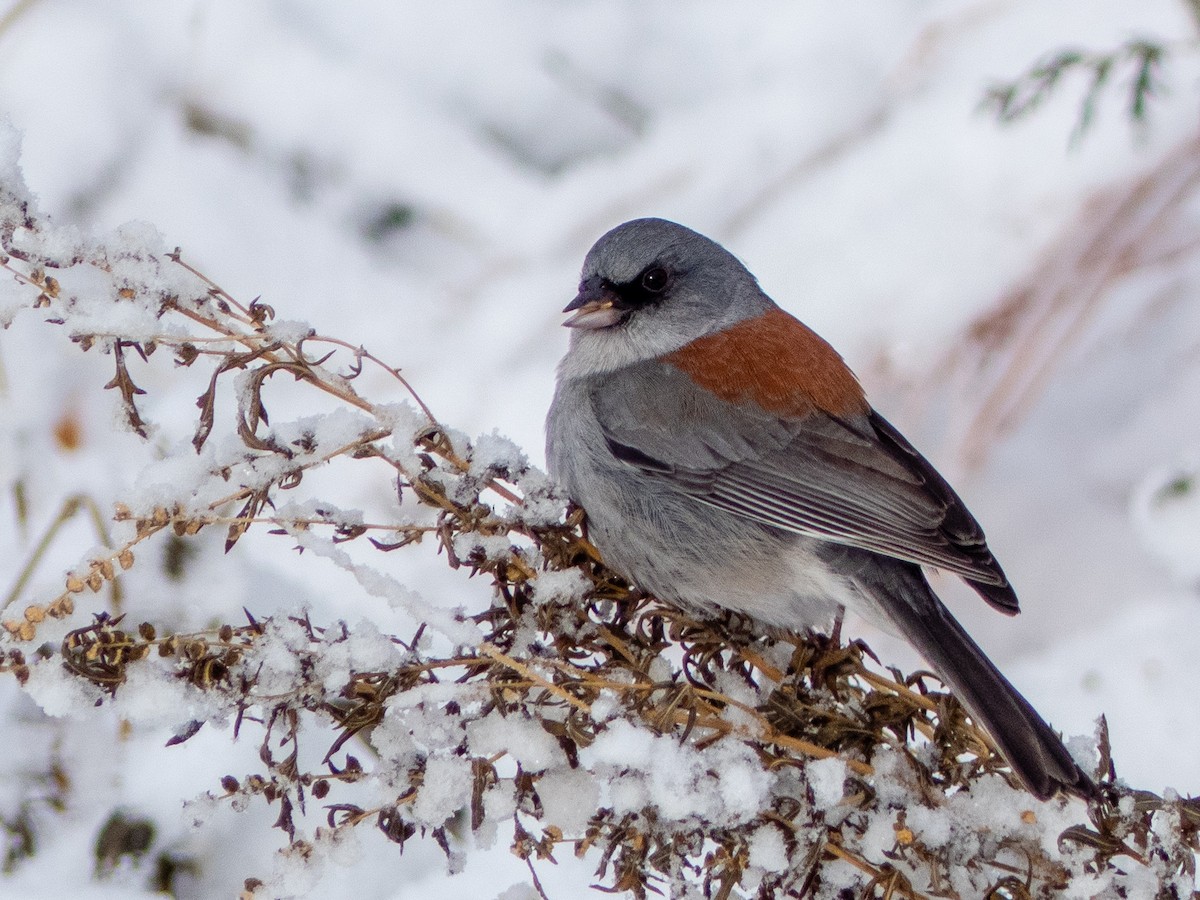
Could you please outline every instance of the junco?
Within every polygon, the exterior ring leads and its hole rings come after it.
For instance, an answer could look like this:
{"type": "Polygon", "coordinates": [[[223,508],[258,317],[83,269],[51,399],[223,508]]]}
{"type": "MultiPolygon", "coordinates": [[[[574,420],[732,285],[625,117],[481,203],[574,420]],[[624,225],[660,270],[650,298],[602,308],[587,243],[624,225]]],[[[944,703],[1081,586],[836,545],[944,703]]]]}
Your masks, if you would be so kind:
{"type": "Polygon", "coordinates": [[[551,472],[587,514],[590,537],[613,568],[664,601],[703,614],[722,606],[788,632],[828,624],[843,605],[904,636],[928,661],[995,741],[1012,768],[1032,793],[1044,799],[1063,789],[1087,797],[1095,790],[1052,729],[994,666],[928,586],[922,565],[958,574],[993,607],[1009,615],[1019,612],[1016,595],[987,546],[981,528],[947,482],[868,402],[855,376],[831,346],[765,295],[750,272],[721,245],[681,225],[659,219],[637,219],[609,231],[588,251],[577,296],[567,307],[571,344],[558,369],[557,390],[547,418],[547,455],[551,472]]]}

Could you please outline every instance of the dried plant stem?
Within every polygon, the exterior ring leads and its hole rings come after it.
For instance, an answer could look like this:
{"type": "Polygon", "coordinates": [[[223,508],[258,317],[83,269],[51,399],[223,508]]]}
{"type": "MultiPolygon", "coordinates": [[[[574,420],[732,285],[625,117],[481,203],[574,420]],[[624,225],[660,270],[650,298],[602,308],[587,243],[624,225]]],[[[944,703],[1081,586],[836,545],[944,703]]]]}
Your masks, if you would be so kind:
{"type": "MultiPolygon", "coordinates": [[[[889,874],[874,866],[852,853],[848,852],[838,844],[832,841],[827,841],[824,847],[824,851],[834,857],[853,866],[871,877],[873,886],[883,884],[889,880],[889,874]]],[[[885,897],[893,895],[898,888],[904,896],[916,900],[930,900],[929,896],[913,890],[909,886],[899,887],[890,884],[885,891],[885,897]]],[[[872,896],[868,890],[864,890],[862,897],[872,896]]]]}
{"type": "Polygon", "coordinates": [[[531,667],[515,659],[491,644],[485,643],[478,647],[482,653],[498,662],[527,679],[530,683],[538,685],[568,704],[586,713],[591,713],[591,705],[576,697],[554,682],[544,678],[533,671],[531,667]]]}
{"type": "Polygon", "coordinates": [[[957,430],[962,434],[960,454],[969,468],[981,466],[990,447],[1019,424],[1036,405],[1089,326],[1098,317],[1118,281],[1134,271],[1157,264],[1179,252],[1180,246],[1200,246],[1200,234],[1190,225],[1184,235],[1171,234],[1189,198],[1200,189],[1200,135],[1187,140],[1135,182],[1096,194],[1026,276],[998,300],[993,310],[972,324],[966,341],[952,344],[955,348],[933,369],[943,381],[947,371],[959,370],[969,420],[957,430]]]}
{"type": "MultiPolygon", "coordinates": [[[[82,494],[74,494],[66,499],[59,511],[33,548],[19,573],[16,581],[0,605],[0,615],[16,601],[30,578],[62,527],[72,520],[81,510],[86,510],[102,544],[108,545],[111,541],[105,520],[95,503],[89,496],[82,494]]],[[[118,583],[115,579],[112,583],[112,602],[114,613],[119,613],[121,599],[118,583]]]]}
{"type": "Polygon", "coordinates": [[[6,32],[10,30],[15,24],[19,18],[31,10],[40,0],[17,0],[11,8],[2,16],[0,16],[0,39],[4,38],[6,32]]]}

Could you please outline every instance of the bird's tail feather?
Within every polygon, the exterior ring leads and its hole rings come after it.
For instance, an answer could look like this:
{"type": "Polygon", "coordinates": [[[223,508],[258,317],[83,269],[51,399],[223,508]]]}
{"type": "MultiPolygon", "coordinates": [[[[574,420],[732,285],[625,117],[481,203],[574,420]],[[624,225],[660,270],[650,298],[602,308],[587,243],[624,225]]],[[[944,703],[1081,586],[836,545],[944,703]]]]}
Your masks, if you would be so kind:
{"type": "Polygon", "coordinates": [[[1043,800],[1062,790],[1087,798],[1095,794],[1095,785],[1071,757],[1059,737],[995,666],[931,590],[918,568],[889,567],[875,596],[884,600],[889,617],[903,636],[916,648],[945,682],[979,725],[987,731],[1013,770],[1030,791],[1043,800]]]}

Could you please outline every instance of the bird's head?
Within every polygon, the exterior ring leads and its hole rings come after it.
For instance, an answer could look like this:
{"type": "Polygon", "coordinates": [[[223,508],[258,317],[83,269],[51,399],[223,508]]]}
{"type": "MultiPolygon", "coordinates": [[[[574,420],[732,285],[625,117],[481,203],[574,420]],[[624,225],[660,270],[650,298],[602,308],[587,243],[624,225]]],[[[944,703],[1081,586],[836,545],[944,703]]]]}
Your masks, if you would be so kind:
{"type": "Polygon", "coordinates": [[[588,252],[583,265],[578,294],[563,311],[573,314],[563,323],[573,330],[570,349],[561,370],[569,378],[610,371],[679,350],[691,341],[767,311],[775,305],[761,292],[753,275],[734,256],[717,243],[681,225],[661,219],[649,218],[628,221],[603,235],[588,252]]]}

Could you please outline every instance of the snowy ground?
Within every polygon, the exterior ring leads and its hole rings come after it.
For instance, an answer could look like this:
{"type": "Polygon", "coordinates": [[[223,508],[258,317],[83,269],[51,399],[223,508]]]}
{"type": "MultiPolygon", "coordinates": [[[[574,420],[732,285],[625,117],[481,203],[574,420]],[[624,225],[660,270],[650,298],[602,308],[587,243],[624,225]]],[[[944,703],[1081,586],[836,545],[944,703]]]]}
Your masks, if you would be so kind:
{"type": "MultiPolygon", "coordinates": [[[[1090,220],[1081,212],[1098,191],[1120,191],[1194,137],[1200,69],[1184,2],[1115,0],[817,3],[385,3],[0,1],[0,110],[23,135],[24,178],[56,219],[103,232],[131,219],[152,223],[198,267],[245,301],[259,295],[284,319],[307,321],[398,365],[442,420],[472,435],[499,429],[541,460],[541,424],[566,336],[559,323],[586,247],[608,227],[641,214],[673,218],[721,240],[744,260],[774,298],[836,344],[881,408],[952,477],[985,527],[1025,606],[1018,620],[996,617],[948,584],[970,628],[1035,705],[1067,734],[1090,734],[1099,713],[1107,716],[1119,773],[1138,787],[1200,792],[1200,710],[1189,687],[1199,679],[1200,508],[1197,504],[1200,306],[1190,299],[1199,283],[1200,184],[1187,179],[1146,263],[1112,278],[1057,352],[1044,384],[980,457],[966,451],[986,387],[955,354],[971,325],[1090,220]],[[1067,45],[1106,50],[1133,36],[1158,37],[1175,48],[1146,126],[1125,122],[1122,72],[1084,139],[1069,147],[1084,81],[1073,78],[1029,120],[1003,128],[977,109],[986,86],[1067,45]]],[[[105,508],[131,489],[147,452],[119,430],[106,368],[22,314],[0,337],[0,587],[6,592],[30,547],[70,493],[86,490],[105,508]],[[69,450],[52,430],[67,417],[83,423],[80,446],[69,450]],[[23,481],[33,520],[19,527],[11,484],[23,481]]],[[[223,734],[203,733],[170,754],[172,769],[160,769],[167,731],[128,738],[96,733],[92,809],[0,883],[0,896],[57,896],[66,882],[78,897],[126,896],[142,877],[93,884],[88,846],[114,802],[162,811],[246,767],[223,734]]],[[[263,612],[309,599],[316,618],[383,616],[334,569],[280,552],[277,539],[253,533],[222,561],[219,535],[200,540],[199,559],[216,580],[201,592],[143,599],[144,609],[197,624],[245,605],[263,612]]],[[[412,845],[388,866],[354,865],[357,897],[493,897],[528,877],[504,847],[473,855],[464,873],[449,879],[437,847],[412,845]]],[[[222,816],[188,838],[188,851],[221,863],[204,890],[228,896],[271,852],[238,836],[267,832],[262,811],[222,816]]],[[[439,561],[417,551],[394,563],[425,596],[486,599],[486,584],[465,585],[439,561]]],[[[0,704],[31,766],[55,748],[39,711],[5,682],[0,704]]],[[[197,389],[164,381],[151,392],[147,416],[186,437],[197,389]]],[[[38,572],[44,589],[95,540],[78,524],[38,572]]],[[[580,896],[590,874],[566,862],[539,870],[550,897],[580,896]]],[[[868,633],[875,650],[908,664],[907,651],[868,633]]],[[[339,897],[336,875],[314,893],[339,897]]],[[[363,390],[394,391],[382,376],[363,390]]]]}

